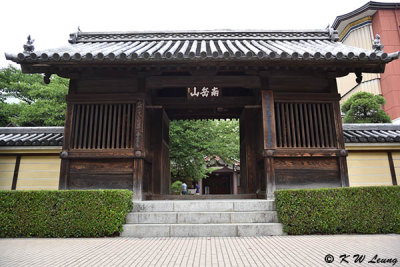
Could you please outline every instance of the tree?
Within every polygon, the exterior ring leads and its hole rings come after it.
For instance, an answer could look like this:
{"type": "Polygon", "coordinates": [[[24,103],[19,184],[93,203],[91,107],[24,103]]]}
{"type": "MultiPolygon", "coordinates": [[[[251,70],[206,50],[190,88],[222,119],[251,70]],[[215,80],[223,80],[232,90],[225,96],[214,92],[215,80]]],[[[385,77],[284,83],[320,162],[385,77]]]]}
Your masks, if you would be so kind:
{"type": "Polygon", "coordinates": [[[189,121],[172,121],[170,125],[170,161],[171,173],[173,177],[178,177],[181,179],[193,179],[197,181],[205,177],[210,170],[206,168],[204,157],[209,156],[217,155],[227,163],[233,163],[233,160],[239,158],[239,125],[238,120],[228,120],[224,121],[214,120],[191,120],[189,121]]]}
{"type": "Polygon", "coordinates": [[[20,126],[60,126],[64,125],[66,105],[65,97],[68,90],[68,80],[54,75],[50,79],[51,81],[49,85],[44,84],[43,75],[39,74],[24,74],[18,69],[10,65],[8,68],[0,69],[0,126],[5,126],[11,122],[20,126]],[[13,98],[15,103],[7,103],[6,99],[13,98]]]}
{"type": "Polygon", "coordinates": [[[343,122],[348,123],[390,123],[391,120],[388,114],[387,115],[381,106],[385,104],[385,99],[381,96],[366,92],[358,92],[345,101],[342,106],[342,110],[345,114],[343,122]]]}

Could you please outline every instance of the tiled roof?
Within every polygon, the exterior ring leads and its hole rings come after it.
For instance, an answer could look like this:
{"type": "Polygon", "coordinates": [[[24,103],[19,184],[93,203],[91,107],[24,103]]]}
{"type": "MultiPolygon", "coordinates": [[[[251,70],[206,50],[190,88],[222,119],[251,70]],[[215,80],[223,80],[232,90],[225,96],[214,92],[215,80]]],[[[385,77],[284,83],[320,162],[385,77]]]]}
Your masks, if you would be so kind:
{"type": "Polygon", "coordinates": [[[343,24],[346,24],[341,26],[340,25],[341,23],[347,21],[353,21],[367,16],[371,16],[377,11],[375,10],[390,9],[397,9],[400,4],[399,2],[386,3],[380,2],[370,1],[363,5],[363,6],[343,15],[337,16],[334,21],[332,25],[333,28],[338,30],[340,33],[343,29],[349,22],[343,24]]]}
{"type": "Polygon", "coordinates": [[[62,146],[64,127],[0,127],[0,147],[3,146],[62,146]]]}
{"type": "Polygon", "coordinates": [[[388,124],[343,124],[343,132],[346,143],[387,143],[400,142],[400,125],[388,124]]]}
{"type": "MultiPolygon", "coordinates": [[[[3,146],[61,146],[63,137],[63,127],[0,127],[0,147],[3,146]]],[[[388,124],[343,124],[343,128],[344,138],[346,143],[400,143],[400,125],[388,124]]]]}
{"type": "Polygon", "coordinates": [[[381,51],[373,51],[347,46],[337,41],[337,32],[330,29],[324,30],[300,31],[247,31],[243,32],[231,31],[204,31],[182,32],[116,32],[112,33],[80,32],[71,35],[70,44],[64,47],[39,51],[26,51],[16,55],[6,54],[7,59],[20,63],[45,63],[54,64],[66,62],[137,62],[175,60],[200,60],[204,59],[215,60],[295,60],[320,61],[345,60],[353,62],[369,60],[385,63],[398,58],[400,53],[387,54],[381,51]]]}

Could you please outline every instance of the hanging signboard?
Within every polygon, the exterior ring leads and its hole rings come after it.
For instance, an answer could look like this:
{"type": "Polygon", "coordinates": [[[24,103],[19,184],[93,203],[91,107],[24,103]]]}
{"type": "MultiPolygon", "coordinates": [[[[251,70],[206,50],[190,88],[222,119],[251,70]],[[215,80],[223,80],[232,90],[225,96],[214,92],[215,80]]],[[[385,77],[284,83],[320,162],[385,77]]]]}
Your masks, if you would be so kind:
{"type": "Polygon", "coordinates": [[[187,90],[187,95],[188,99],[194,100],[197,99],[204,99],[202,100],[210,99],[214,99],[220,97],[222,93],[221,88],[213,86],[209,87],[205,86],[194,86],[192,87],[188,87],[187,90]]]}

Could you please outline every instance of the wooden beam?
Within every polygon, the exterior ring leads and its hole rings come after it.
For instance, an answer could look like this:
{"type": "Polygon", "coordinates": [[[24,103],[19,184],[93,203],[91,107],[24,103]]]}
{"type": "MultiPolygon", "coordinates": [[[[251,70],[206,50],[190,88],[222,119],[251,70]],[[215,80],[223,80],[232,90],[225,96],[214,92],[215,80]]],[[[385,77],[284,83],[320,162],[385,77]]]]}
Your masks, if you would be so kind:
{"type": "Polygon", "coordinates": [[[338,93],[306,93],[302,94],[298,93],[281,93],[277,92],[274,94],[274,98],[275,102],[284,102],[289,101],[295,103],[305,103],[303,102],[312,103],[323,103],[335,101],[339,101],[341,97],[338,93]]]}
{"type": "Polygon", "coordinates": [[[68,103],[73,103],[94,104],[98,103],[102,104],[111,103],[111,104],[124,103],[135,103],[140,100],[144,98],[145,94],[143,93],[136,93],[134,94],[81,94],[67,95],[66,99],[68,103]]]}
{"type": "Polygon", "coordinates": [[[262,128],[263,144],[264,151],[266,151],[264,162],[264,173],[266,189],[266,199],[274,199],[274,192],[276,188],[275,174],[273,154],[274,149],[276,149],[276,130],[275,123],[274,100],[274,95],[272,90],[264,90],[261,92],[262,104],[262,128]]]}
{"type": "Polygon", "coordinates": [[[262,94],[262,108],[263,116],[262,114],[263,122],[263,127],[264,145],[264,149],[272,149],[276,148],[276,136],[275,125],[274,102],[274,96],[272,91],[271,90],[265,91],[263,89],[262,94]]]}
{"type": "Polygon", "coordinates": [[[200,85],[207,85],[221,87],[233,87],[256,88],[260,88],[261,86],[260,80],[259,76],[152,76],[146,78],[146,89],[154,89],[172,87],[184,87],[200,85]]]}
{"type": "Polygon", "coordinates": [[[390,169],[392,180],[392,184],[394,185],[398,185],[396,175],[392,154],[391,152],[387,152],[388,156],[388,158],[390,169]]]}
{"type": "Polygon", "coordinates": [[[17,155],[16,160],[14,171],[12,183],[11,190],[16,190],[17,181],[18,177],[20,164],[21,156],[22,155],[17,155]]]}
{"type": "Polygon", "coordinates": [[[243,106],[255,104],[256,99],[253,97],[244,96],[242,97],[221,97],[217,99],[208,101],[202,101],[190,100],[185,97],[156,97],[152,100],[154,105],[161,105],[166,109],[171,108],[175,109],[198,108],[204,108],[221,107],[225,108],[238,107],[242,108],[243,106]]]}
{"type": "MultiPolygon", "coordinates": [[[[276,157],[341,157],[342,149],[338,149],[316,148],[280,148],[273,151],[273,156],[276,157]]],[[[264,153],[264,157],[266,157],[269,150],[265,150],[264,153]]]]}
{"type": "Polygon", "coordinates": [[[84,150],[80,149],[75,151],[73,150],[68,152],[63,158],[64,159],[77,159],[104,158],[114,159],[133,158],[144,158],[144,154],[139,156],[135,155],[135,154],[132,149],[117,149],[107,150],[103,149],[89,150],[84,150]]]}
{"type": "Polygon", "coordinates": [[[142,159],[134,159],[133,178],[133,189],[132,187],[133,193],[133,199],[136,200],[143,200],[144,196],[143,191],[142,193],[143,182],[144,162],[144,160],[142,159]]]}

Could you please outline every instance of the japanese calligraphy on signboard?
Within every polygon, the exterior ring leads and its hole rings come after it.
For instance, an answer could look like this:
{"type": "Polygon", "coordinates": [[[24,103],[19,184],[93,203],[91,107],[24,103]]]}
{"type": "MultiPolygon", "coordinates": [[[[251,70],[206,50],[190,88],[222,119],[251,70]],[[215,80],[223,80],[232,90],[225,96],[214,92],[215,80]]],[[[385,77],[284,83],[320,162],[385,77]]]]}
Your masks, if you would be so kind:
{"type": "Polygon", "coordinates": [[[201,86],[197,87],[195,86],[193,87],[188,87],[187,90],[187,95],[188,99],[194,100],[197,99],[201,100],[201,99],[205,100],[206,99],[213,99],[221,96],[221,89],[218,87],[212,86],[214,87],[201,86]]]}

